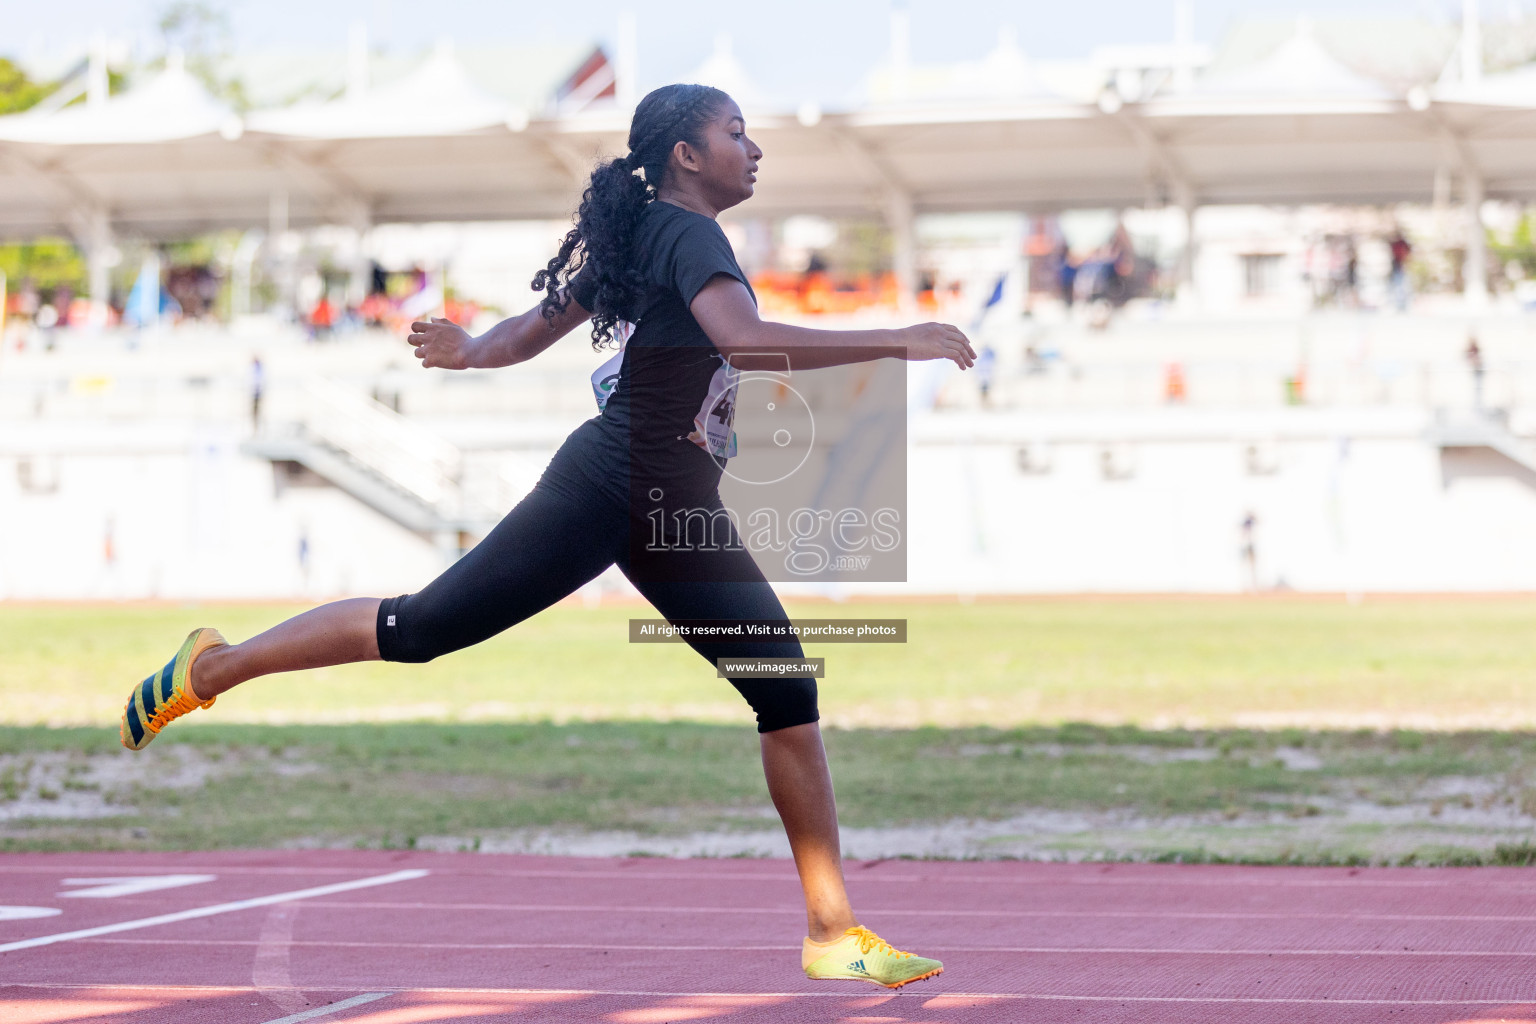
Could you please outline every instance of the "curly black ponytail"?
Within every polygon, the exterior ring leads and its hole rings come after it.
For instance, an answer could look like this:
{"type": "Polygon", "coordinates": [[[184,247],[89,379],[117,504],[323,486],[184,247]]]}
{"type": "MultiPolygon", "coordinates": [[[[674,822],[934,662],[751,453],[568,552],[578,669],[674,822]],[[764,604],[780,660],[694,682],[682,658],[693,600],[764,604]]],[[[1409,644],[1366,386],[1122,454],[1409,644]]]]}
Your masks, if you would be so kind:
{"type": "Polygon", "coordinates": [[[662,87],[646,95],[636,107],[628,140],[630,155],[599,165],[593,172],[575,216],[575,226],[566,235],[555,257],[533,279],[531,288],[545,293],[540,305],[542,315],[549,320],[564,311],[567,301],[560,288],[590,261],[596,284],[592,323],[593,347],[600,348],[612,341],[619,309],[631,307],[640,296],[645,283],[632,258],[632,242],[639,217],[662,183],[672,151],[679,140],[702,149],[705,129],[729,98],[724,92],[708,86],[679,84],[662,87]]]}

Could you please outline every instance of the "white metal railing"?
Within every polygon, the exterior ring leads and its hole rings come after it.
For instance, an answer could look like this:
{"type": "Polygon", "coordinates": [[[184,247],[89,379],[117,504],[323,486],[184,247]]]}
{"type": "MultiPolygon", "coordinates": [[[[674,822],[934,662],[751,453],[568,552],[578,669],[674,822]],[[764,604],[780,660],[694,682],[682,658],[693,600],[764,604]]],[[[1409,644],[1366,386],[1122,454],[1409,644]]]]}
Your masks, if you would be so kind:
{"type": "Polygon", "coordinates": [[[363,395],[323,379],[308,379],[302,387],[301,426],[305,437],[336,450],[430,506],[446,512],[456,511],[459,481],[464,463],[457,447],[430,433],[400,414],[363,395]]]}

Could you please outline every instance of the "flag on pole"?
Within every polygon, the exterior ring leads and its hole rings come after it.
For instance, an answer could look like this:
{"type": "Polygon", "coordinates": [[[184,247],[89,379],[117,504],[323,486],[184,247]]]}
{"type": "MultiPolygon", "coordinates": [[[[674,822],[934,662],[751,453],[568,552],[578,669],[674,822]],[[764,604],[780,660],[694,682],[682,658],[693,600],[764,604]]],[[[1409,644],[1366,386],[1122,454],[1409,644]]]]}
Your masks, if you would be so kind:
{"type": "Polygon", "coordinates": [[[1005,273],[999,276],[989,297],[977,314],[972,329],[979,330],[989,311],[1001,302],[1008,274],[1005,273]]]}

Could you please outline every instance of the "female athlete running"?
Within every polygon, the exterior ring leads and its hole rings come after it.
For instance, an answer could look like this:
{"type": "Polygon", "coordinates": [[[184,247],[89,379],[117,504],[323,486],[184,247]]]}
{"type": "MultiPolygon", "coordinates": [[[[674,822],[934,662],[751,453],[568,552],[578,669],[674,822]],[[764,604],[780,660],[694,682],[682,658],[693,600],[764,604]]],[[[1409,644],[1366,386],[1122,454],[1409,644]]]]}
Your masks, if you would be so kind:
{"type": "MultiPolygon", "coordinates": [[[[443,318],[415,324],[409,338],[423,366],[455,369],[511,366],[530,359],[590,318],[595,346],[635,325],[624,349],[618,379],[599,415],[578,427],[557,452],[533,490],[475,547],[420,592],[387,599],[363,598],[333,602],[296,616],[243,643],[230,645],[212,628],[195,629],[169,664],[133,688],[120,725],[123,745],[142,750],[167,723],[257,676],[369,660],[423,662],[487,639],[556,602],[616,563],[666,619],[786,620],[782,605],[740,541],[677,560],[631,545],[637,497],[680,507],[718,508],[723,450],[697,415],[728,355],[737,367],[753,368],[750,352],[806,369],[866,359],[878,348],[915,360],[946,358],[968,368],[976,357],[964,334],[949,325],[926,324],[895,331],[822,331],[765,322],[715,217],[752,196],[761,151],[748,137],[739,107],[723,91],[696,85],[672,85],[648,94],[635,109],[627,155],[597,167],[584,193],[574,228],[532,286],[546,293],[539,305],[475,338],[443,318]]],[[[845,890],[833,788],[821,741],[814,678],[730,680],[756,711],[766,783],[791,845],[808,910],[801,966],[810,978],[862,980],[893,988],[940,973],[942,963],[895,949],[858,923],[845,890]]],[[[797,640],[722,644],[691,642],[704,657],[800,657],[797,640]]]]}

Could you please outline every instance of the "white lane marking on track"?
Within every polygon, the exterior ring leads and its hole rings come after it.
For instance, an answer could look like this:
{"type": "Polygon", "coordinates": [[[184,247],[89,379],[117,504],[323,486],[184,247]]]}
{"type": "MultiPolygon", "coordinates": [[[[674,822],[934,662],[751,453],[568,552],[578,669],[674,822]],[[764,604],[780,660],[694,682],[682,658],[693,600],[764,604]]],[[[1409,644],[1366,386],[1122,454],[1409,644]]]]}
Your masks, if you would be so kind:
{"type": "Polygon", "coordinates": [[[855,999],[880,993],[894,999],[942,999],[1039,1000],[1073,1002],[1108,1002],[1198,1004],[1210,1003],[1397,1006],[1433,1005],[1438,1006],[1526,1005],[1520,1000],[1502,999],[1394,999],[1282,997],[1158,996],[1088,995],[1039,993],[959,992],[924,990],[898,990],[876,993],[867,991],[787,992],[764,992],[543,989],[447,988],[402,988],[395,991],[424,994],[569,995],[687,998],[834,998],[855,999]]]}
{"type": "Polygon", "coordinates": [[[268,911],[261,928],[254,953],[252,968],[252,982],[258,992],[282,1010],[291,1014],[302,1011],[311,1004],[293,982],[290,967],[294,922],[303,904],[295,902],[273,905],[268,911]]]}
{"type": "MultiPolygon", "coordinates": [[[[1518,922],[1536,925],[1536,914],[1518,915],[1435,915],[1308,912],[1290,913],[1232,912],[1184,912],[1150,909],[1143,911],[1012,910],[958,910],[876,907],[868,911],[873,914],[908,916],[1044,918],[1065,918],[1239,920],[1299,920],[1396,921],[1518,922]]],[[[338,901],[324,903],[326,907],[347,909],[430,910],[625,914],[779,914],[802,915],[805,911],[791,907],[742,907],[708,906],[508,904],[396,902],[359,902],[338,901]]]]}
{"type": "Polygon", "coordinates": [[[299,1024],[299,1022],[310,1020],[381,999],[393,994],[392,992],[369,992],[324,1006],[296,1013],[274,1020],[266,1022],[264,1024],[299,1024]]]}
{"type": "MultiPolygon", "coordinates": [[[[1313,888],[1362,888],[1451,889],[1467,891],[1467,879],[1479,872],[1508,872],[1507,868],[1468,868],[1446,869],[1420,868],[1384,869],[1427,873],[1441,870],[1470,873],[1441,879],[1273,878],[1249,875],[1216,879],[1195,875],[1155,877],[1105,876],[1059,878],[1022,871],[1011,877],[963,875],[861,874],[858,862],[849,872],[848,883],[937,884],[986,884],[1073,887],[1223,888],[1262,889],[1313,888]]],[[[477,871],[477,877],[674,880],[687,883],[718,881],[729,883],[758,880],[798,883],[791,864],[785,872],[672,872],[619,869],[613,870],[513,869],[477,871]]],[[[191,868],[228,874],[269,875],[294,874],[308,875],[349,874],[362,868],[211,865],[207,867],[180,865],[181,869],[191,868]]],[[[1477,878],[1473,888],[1484,893],[1536,894],[1536,882],[1509,875],[1490,877],[1477,878]]],[[[7,865],[3,873],[57,873],[58,868],[46,865],[7,865]]],[[[1324,871],[1333,869],[1309,868],[1297,870],[1324,871]]],[[[101,870],[111,870],[112,865],[101,865],[101,870]]],[[[82,870],[95,869],[87,864],[82,870]]]]}
{"type": "Polygon", "coordinates": [[[0,906],[0,921],[23,920],[56,916],[62,913],[59,908],[31,906],[0,906]]]}
{"type": "Polygon", "coordinates": [[[141,919],[37,937],[0,944],[0,953],[15,951],[69,941],[217,915],[296,900],[314,898],[364,888],[422,878],[431,872],[421,869],[411,869],[345,882],[196,908],[141,919]]]}
{"type": "Polygon", "coordinates": [[[63,898],[113,898],[138,895],[151,892],[203,883],[215,880],[216,876],[211,874],[169,874],[171,875],[68,878],[62,880],[63,886],[83,885],[91,888],[59,892],[57,896],[63,898]]]}
{"type": "MultiPolygon", "coordinates": [[[[1396,1006],[1524,1006],[1523,1000],[1510,998],[1379,1000],[1357,998],[1203,997],[1101,995],[943,991],[930,991],[895,991],[882,994],[891,999],[967,999],[1099,1002],[1279,1004],[1396,1006]]],[[[877,994],[869,991],[783,992],[731,992],[561,989],[429,988],[397,987],[382,993],[510,995],[587,995],[600,996],[810,999],[840,998],[855,999],[877,994]]],[[[7,982],[11,988],[71,990],[111,990],[121,985],[95,983],[7,982]]],[[[251,987],[219,986],[134,984],[133,991],[208,991],[251,992],[251,987]]],[[[294,1018],[283,1018],[263,1024],[285,1024],[294,1018]]],[[[338,1003],[319,1009],[334,1010],[343,1006],[338,1003]]]]}
{"type": "MultiPolygon", "coordinates": [[[[1153,955],[1246,956],[1458,957],[1530,957],[1534,950],[1497,950],[1283,949],[1224,949],[1143,947],[974,947],[934,945],[929,948],[932,953],[1008,953],[1095,955],[1146,954],[1153,955]]],[[[801,947],[793,945],[694,945],[538,943],[452,943],[327,940],[298,940],[291,943],[294,947],[462,950],[581,950],[797,952],[801,947]]],[[[251,940],[194,939],[120,939],[104,938],[85,941],[100,944],[231,946],[258,945],[251,940]]]]}
{"type": "MultiPolygon", "coordinates": [[[[865,874],[857,863],[848,868],[848,882],[939,885],[952,883],[1076,887],[1148,887],[1272,889],[1301,888],[1451,888],[1463,891],[1467,885],[1465,877],[1438,879],[1326,879],[1322,878],[1268,879],[1245,876],[1218,879],[1193,875],[1184,877],[1117,877],[1057,878],[1020,871],[1015,877],[931,874],[865,874]]],[[[634,870],[591,870],[526,869],[486,872],[493,877],[540,878],[675,880],[690,883],[717,880],[726,883],[757,880],[799,883],[791,865],[786,872],[698,872],[692,873],[634,870]]],[[[1536,882],[1513,878],[1484,878],[1475,883],[1480,890],[1536,892],[1536,882]]],[[[1420,871],[1437,869],[1398,869],[1420,871]]]]}
{"type": "MultiPolygon", "coordinates": [[[[227,874],[246,874],[267,875],[290,874],[316,875],[335,874],[354,874],[365,867],[291,866],[248,866],[214,865],[210,866],[168,865],[161,867],[138,865],[139,869],[172,873],[190,868],[194,870],[227,874]]],[[[3,874],[29,873],[58,874],[59,866],[45,863],[40,865],[6,865],[3,874]]],[[[105,864],[99,865],[85,864],[74,866],[83,871],[108,871],[120,868],[121,864],[105,864]]],[[[66,855],[47,855],[58,857],[66,855]]]]}

